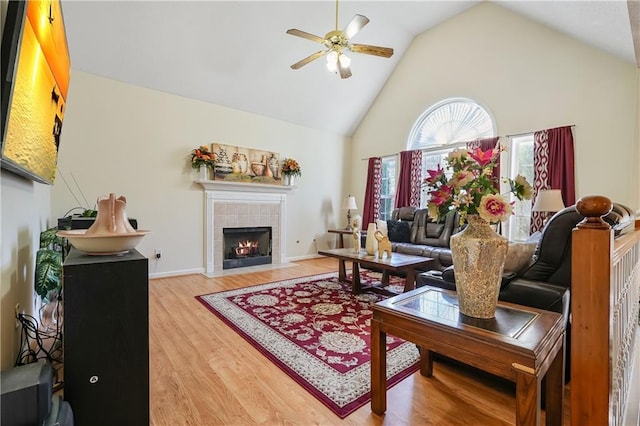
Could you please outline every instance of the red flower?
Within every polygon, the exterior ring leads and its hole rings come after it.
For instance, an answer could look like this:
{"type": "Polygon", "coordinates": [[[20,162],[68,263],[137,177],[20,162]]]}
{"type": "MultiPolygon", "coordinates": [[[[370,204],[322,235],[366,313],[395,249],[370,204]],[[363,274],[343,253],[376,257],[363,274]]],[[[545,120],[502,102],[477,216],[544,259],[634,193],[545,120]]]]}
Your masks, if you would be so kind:
{"type": "Polygon", "coordinates": [[[429,202],[439,206],[450,200],[452,193],[452,187],[444,185],[439,188],[435,190],[430,192],[431,198],[429,202]]]}
{"type": "Polygon", "coordinates": [[[441,168],[439,164],[438,164],[436,170],[427,170],[427,172],[429,176],[425,178],[425,182],[431,184],[435,182],[440,181],[444,175],[444,169],[441,168]]]}
{"type": "Polygon", "coordinates": [[[493,159],[496,153],[496,151],[492,149],[483,152],[480,148],[476,148],[468,154],[482,167],[483,167],[490,163],[493,159]]]}

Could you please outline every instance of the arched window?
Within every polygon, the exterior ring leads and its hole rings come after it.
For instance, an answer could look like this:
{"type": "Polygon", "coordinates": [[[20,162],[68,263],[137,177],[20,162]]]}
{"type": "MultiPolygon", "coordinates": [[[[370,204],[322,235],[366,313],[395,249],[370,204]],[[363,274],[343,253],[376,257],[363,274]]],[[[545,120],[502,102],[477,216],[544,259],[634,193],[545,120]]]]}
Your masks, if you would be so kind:
{"type": "Polygon", "coordinates": [[[407,150],[426,149],[484,138],[495,136],[496,130],[494,121],[488,111],[474,100],[466,98],[450,98],[439,102],[427,109],[416,121],[409,135],[407,150]]]}
{"type": "MultiPolygon", "coordinates": [[[[453,149],[464,146],[465,142],[496,136],[496,130],[495,121],[488,111],[476,101],[468,98],[448,98],[437,103],[426,110],[418,119],[411,130],[407,143],[407,150],[422,150],[422,174],[423,180],[427,175],[427,170],[436,169],[439,163],[444,168],[444,160],[453,149]]],[[[425,207],[427,200],[423,194],[421,201],[421,207],[425,207]]]]}

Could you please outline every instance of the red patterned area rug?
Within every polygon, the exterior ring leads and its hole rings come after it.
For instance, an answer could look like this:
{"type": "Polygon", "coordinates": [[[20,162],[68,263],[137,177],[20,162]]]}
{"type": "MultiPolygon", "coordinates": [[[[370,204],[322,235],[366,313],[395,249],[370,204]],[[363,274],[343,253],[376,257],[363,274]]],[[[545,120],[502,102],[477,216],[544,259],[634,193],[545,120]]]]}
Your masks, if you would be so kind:
{"type": "MultiPolygon", "coordinates": [[[[371,305],[387,297],[375,293],[351,294],[350,285],[338,281],[336,273],[293,279],[210,294],[195,297],[204,305],[342,419],[370,401],[370,323],[372,315],[371,305]]],[[[387,375],[389,388],[419,369],[419,356],[417,346],[387,334],[387,375]]],[[[361,274],[363,284],[379,282],[381,274],[364,270],[361,274]]],[[[404,287],[404,279],[392,277],[390,285],[404,287]]]]}

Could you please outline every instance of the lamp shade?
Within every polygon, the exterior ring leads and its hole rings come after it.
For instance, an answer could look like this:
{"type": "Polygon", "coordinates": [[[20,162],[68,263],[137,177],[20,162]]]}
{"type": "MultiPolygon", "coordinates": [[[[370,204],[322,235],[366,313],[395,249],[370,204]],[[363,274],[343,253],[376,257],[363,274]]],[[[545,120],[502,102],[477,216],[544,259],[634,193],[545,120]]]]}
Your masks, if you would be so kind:
{"type": "Polygon", "coordinates": [[[537,212],[557,212],[561,210],[565,207],[562,198],[561,191],[558,189],[547,189],[538,192],[535,202],[532,208],[532,211],[537,212]]]}
{"type": "Polygon", "coordinates": [[[356,210],[357,208],[356,201],[354,196],[349,195],[345,200],[344,202],[343,209],[356,210]]]}

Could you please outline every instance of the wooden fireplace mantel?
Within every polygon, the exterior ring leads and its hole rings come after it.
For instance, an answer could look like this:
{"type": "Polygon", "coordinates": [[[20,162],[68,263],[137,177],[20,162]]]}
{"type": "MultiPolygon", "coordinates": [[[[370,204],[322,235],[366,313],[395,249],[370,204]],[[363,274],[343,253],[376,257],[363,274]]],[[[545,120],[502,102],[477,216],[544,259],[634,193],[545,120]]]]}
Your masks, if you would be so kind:
{"type": "Polygon", "coordinates": [[[298,187],[296,186],[273,185],[269,184],[249,183],[212,180],[196,180],[195,182],[201,185],[205,191],[220,191],[266,193],[286,193],[298,187]]]}

